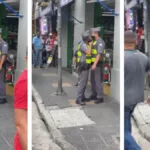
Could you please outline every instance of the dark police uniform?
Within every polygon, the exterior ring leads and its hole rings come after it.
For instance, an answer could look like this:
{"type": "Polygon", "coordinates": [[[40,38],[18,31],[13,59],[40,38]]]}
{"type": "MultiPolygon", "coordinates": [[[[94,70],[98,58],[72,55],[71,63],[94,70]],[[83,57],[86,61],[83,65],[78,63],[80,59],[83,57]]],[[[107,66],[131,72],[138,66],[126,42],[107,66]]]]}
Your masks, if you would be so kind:
{"type": "Polygon", "coordinates": [[[79,77],[80,80],[77,91],[76,103],[79,104],[84,100],[84,95],[88,80],[90,65],[91,67],[91,55],[87,55],[86,52],[89,49],[87,44],[85,43],[83,42],[85,41],[81,41],[80,44],[78,44],[77,60],[77,61],[79,68],[80,71],[78,72],[80,72],[79,77]]]}
{"type": "MultiPolygon", "coordinates": [[[[2,70],[0,72],[0,101],[6,99],[6,94],[5,79],[5,73],[6,69],[5,66],[5,62],[2,67],[2,70]]],[[[0,43],[0,62],[3,55],[7,55],[8,51],[8,45],[5,41],[1,40],[0,43]]]]}
{"type": "MultiPolygon", "coordinates": [[[[91,96],[97,99],[98,100],[103,98],[103,54],[105,46],[105,44],[103,40],[104,39],[99,38],[98,40],[93,42],[92,51],[91,58],[92,56],[92,63],[94,63],[96,59],[96,57],[99,53],[101,55],[100,60],[97,65],[96,69],[95,70],[91,70],[91,96]]],[[[99,32],[100,30],[99,28],[96,28],[92,29],[92,31],[99,32]]]]}

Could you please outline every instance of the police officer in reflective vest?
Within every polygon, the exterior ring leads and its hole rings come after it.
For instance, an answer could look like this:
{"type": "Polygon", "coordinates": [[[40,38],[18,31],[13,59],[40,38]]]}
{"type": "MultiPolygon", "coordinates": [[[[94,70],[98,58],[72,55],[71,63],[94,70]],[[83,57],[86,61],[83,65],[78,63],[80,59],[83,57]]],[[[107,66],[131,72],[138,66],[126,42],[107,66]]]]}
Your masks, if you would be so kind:
{"type": "Polygon", "coordinates": [[[8,51],[8,46],[6,42],[2,39],[2,29],[0,29],[0,104],[2,104],[6,102],[6,94],[5,79],[5,73],[6,69],[5,62],[8,51]]]}
{"type": "Polygon", "coordinates": [[[91,54],[92,60],[91,58],[92,63],[91,72],[91,95],[89,99],[92,100],[92,99],[96,101],[94,102],[97,104],[103,102],[103,53],[105,46],[105,44],[103,40],[100,36],[100,29],[99,27],[97,28],[92,28],[91,30],[93,42],[92,50],[91,54]]]}
{"type": "Polygon", "coordinates": [[[92,44],[92,40],[90,36],[90,32],[88,31],[86,31],[82,36],[82,40],[79,45],[78,43],[77,61],[79,68],[80,72],[79,76],[80,76],[79,78],[80,80],[77,91],[76,103],[81,105],[85,105],[84,100],[85,99],[84,95],[88,80],[89,72],[89,70],[91,66],[91,56],[92,44]]]}

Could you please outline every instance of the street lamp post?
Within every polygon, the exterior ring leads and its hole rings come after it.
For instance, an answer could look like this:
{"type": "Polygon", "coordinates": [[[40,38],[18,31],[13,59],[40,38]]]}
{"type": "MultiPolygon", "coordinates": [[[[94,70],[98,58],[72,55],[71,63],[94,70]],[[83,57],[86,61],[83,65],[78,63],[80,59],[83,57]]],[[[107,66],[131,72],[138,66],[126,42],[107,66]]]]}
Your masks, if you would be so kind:
{"type": "Polygon", "coordinates": [[[58,7],[57,12],[57,25],[58,39],[58,87],[56,93],[56,95],[61,96],[59,95],[64,95],[64,91],[62,85],[62,58],[61,47],[62,49],[61,44],[61,15],[62,17],[61,10],[61,0],[58,0],[57,3],[57,9],[58,7]]]}

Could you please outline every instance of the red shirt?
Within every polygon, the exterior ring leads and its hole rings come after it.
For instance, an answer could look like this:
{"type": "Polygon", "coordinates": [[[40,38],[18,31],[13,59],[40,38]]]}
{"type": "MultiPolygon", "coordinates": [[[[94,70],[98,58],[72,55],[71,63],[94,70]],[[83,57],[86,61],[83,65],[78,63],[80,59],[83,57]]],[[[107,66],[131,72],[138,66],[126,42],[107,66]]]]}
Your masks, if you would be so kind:
{"type": "MultiPolygon", "coordinates": [[[[27,78],[27,70],[24,70],[20,76],[15,86],[14,93],[14,108],[17,109],[23,109],[27,110],[28,106],[28,99],[27,101],[28,97],[27,92],[28,92],[28,88],[27,83],[28,85],[27,78]]],[[[14,141],[14,150],[22,150],[22,149],[19,138],[18,134],[16,133],[14,141]]]]}

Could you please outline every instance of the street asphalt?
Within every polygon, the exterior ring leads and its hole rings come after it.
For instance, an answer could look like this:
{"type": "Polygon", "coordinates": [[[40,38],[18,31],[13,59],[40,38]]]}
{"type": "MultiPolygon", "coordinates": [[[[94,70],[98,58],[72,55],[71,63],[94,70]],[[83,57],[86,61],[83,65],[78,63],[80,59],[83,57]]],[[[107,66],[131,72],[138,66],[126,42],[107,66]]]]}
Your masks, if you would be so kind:
{"type": "MultiPolygon", "coordinates": [[[[33,84],[35,88],[41,97],[44,103],[46,109],[48,110],[49,114],[53,119],[55,125],[56,125],[57,129],[61,131],[67,141],[69,142],[79,150],[119,150],[119,140],[120,142],[119,133],[120,128],[119,126],[120,120],[119,114],[120,110],[119,108],[119,104],[109,96],[105,96],[105,102],[96,106],[93,102],[87,103],[87,105],[83,107],[77,106],[75,103],[76,89],[73,85],[76,80],[70,73],[63,71],[63,87],[65,92],[65,96],[54,96],[57,89],[57,81],[58,79],[56,69],[50,68],[52,69],[33,69],[33,84]]],[[[87,88],[86,95],[89,96],[89,88],[87,88]]]]}

